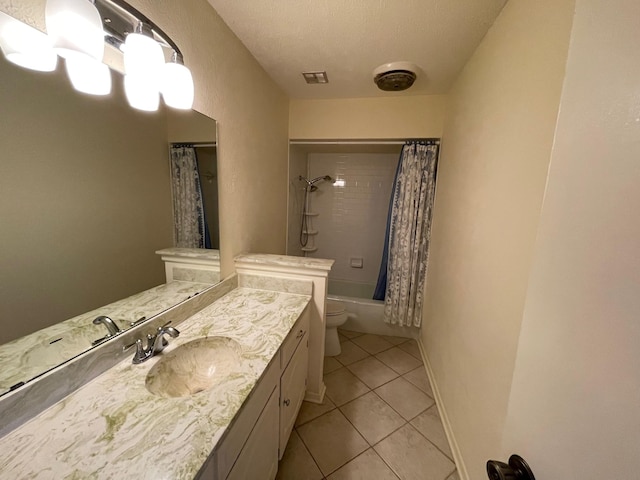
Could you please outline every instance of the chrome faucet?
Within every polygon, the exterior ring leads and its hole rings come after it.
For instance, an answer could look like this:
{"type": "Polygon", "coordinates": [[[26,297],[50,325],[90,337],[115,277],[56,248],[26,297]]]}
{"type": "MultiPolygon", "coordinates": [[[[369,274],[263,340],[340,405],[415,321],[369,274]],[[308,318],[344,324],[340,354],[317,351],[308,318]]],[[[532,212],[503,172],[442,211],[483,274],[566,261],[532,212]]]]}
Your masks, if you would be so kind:
{"type": "Polygon", "coordinates": [[[114,323],[112,319],[107,316],[98,316],[93,320],[93,324],[97,325],[104,324],[108,331],[108,336],[112,336],[115,335],[121,331],[119,327],[114,323]]]}
{"type": "Polygon", "coordinates": [[[154,335],[148,334],[147,337],[147,345],[145,349],[142,339],[137,339],[135,343],[124,347],[124,351],[135,345],[136,347],[136,352],[132,360],[133,364],[139,364],[159,353],[168,345],[168,341],[164,337],[166,334],[175,339],[181,333],[173,327],[168,326],[168,323],[163,326],[159,327],[154,335]]]}
{"type": "Polygon", "coordinates": [[[108,339],[122,331],[109,316],[98,316],[93,320],[93,324],[97,325],[102,324],[107,328],[108,332],[105,336],[96,340],[92,341],[92,346],[98,345],[108,339]]]}

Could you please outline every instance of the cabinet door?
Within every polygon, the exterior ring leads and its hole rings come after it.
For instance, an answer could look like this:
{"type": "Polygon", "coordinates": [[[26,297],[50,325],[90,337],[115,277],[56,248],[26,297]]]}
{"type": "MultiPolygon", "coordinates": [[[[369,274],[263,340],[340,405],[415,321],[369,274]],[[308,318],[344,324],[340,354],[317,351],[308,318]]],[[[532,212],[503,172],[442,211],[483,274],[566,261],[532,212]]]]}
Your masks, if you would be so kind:
{"type": "Polygon", "coordinates": [[[306,385],[306,379],[308,367],[308,342],[306,336],[299,344],[287,367],[282,374],[281,378],[280,397],[280,434],[279,457],[281,459],[284,453],[285,448],[292,430],[298,413],[305,395],[306,385]]]}
{"type": "Polygon", "coordinates": [[[278,433],[278,389],[274,389],[266,405],[226,480],[245,480],[256,479],[273,480],[276,476],[278,465],[277,443],[273,441],[278,433]]]}

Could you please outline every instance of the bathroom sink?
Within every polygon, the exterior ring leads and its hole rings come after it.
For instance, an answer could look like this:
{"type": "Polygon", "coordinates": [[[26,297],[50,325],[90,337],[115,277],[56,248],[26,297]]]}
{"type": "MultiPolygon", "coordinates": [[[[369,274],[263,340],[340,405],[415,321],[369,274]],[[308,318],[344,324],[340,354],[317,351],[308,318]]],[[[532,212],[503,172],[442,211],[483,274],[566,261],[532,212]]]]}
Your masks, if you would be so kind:
{"type": "Polygon", "coordinates": [[[147,390],[154,394],[165,397],[182,397],[194,395],[200,392],[211,389],[228,379],[242,373],[242,347],[234,340],[229,338],[216,336],[197,339],[187,343],[166,354],[152,367],[147,375],[145,383],[147,390]]]}

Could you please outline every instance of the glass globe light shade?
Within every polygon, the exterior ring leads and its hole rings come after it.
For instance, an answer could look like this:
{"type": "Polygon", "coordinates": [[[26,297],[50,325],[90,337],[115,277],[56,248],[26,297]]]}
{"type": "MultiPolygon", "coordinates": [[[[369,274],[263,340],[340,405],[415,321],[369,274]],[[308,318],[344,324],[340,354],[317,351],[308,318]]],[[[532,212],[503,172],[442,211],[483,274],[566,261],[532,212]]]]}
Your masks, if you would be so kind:
{"type": "Polygon", "coordinates": [[[149,79],[147,75],[125,74],[124,81],[125,94],[130,106],[136,109],[150,112],[159,110],[159,101],[160,95],[157,87],[149,83],[149,79]]]}
{"type": "Polygon", "coordinates": [[[123,46],[125,73],[128,75],[144,76],[153,77],[152,81],[158,82],[159,75],[164,64],[165,60],[162,48],[159,43],[152,38],[142,33],[132,33],[127,36],[123,46]]]}
{"type": "Polygon", "coordinates": [[[107,95],[111,92],[112,84],[111,73],[107,65],[87,56],[69,57],[65,62],[68,76],[75,90],[92,95],[107,95]]]}
{"type": "Polygon", "coordinates": [[[182,64],[170,62],[165,64],[162,77],[160,90],[166,105],[173,108],[187,110],[192,108],[194,99],[194,82],[190,70],[182,64]]]}
{"type": "Polygon", "coordinates": [[[47,72],[55,70],[57,63],[57,56],[53,50],[48,37],[43,33],[9,16],[0,11],[0,47],[8,61],[25,68],[33,70],[47,72]]]}
{"type": "Polygon", "coordinates": [[[87,55],[101,62],[104,54],[104,34],[100,14],[94,5],[88,0],[47,0],[45,11],[45,17],[47,32],[50,38],[55,52],[66,59],[75,56],[87,55]]]}

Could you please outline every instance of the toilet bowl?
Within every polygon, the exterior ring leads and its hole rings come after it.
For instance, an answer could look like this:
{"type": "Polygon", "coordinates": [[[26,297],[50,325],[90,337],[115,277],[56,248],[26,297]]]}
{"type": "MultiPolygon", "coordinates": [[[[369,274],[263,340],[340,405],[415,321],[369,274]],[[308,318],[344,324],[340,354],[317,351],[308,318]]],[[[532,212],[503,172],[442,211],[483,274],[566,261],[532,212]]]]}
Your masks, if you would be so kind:
{"type": "Polygon", "coordinates": [[[345,323],[348,318],[345,306],[342,302],[334,300],[327,300],[326,305],[326,315],[325,352],[325,356],[335,356],[341,354],[341,348],[338,335],[337,328],[338,327],[345,323]]]}

